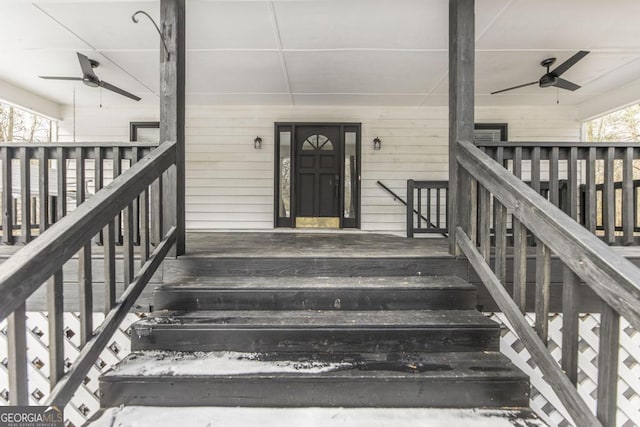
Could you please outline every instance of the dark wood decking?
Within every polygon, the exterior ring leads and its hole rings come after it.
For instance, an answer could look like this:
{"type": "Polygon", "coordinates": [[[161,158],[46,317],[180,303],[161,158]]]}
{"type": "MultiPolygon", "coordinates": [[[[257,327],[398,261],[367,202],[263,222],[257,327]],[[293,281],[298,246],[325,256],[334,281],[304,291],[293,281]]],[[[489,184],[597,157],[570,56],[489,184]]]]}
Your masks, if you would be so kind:
{"type": "Polygon", "coordinates": [[[206,233],[188,233],[187,238],[187,257],[229,257],[260,258],[265,257],[310,258],[344,257],[348,258],[417,257],[448,257],[448,240],[441,238],[409,239],[395,235],[375,233],[355,232],[326,233],[310,232],[216,232],[206,233]]]}
{"type": "MultiPolygon", "coordinates": [[[[197,283],[199,277],[270,276],[280,270],[281,275],[315,277],[346,276],[390,276],[455,275],[478,286],[478,303],[487,311],[498,310],[465,259],[457,259],[448,253],[447,238],[427,238],[411,239],[389,234],[358,232],[239,232],[192,232],[187,234],[187,254],[177,259],[167,259],[140,297],[134,311],[147,311],[151,305],[154,287],[163,284],[197,283]]],[[[78,311],[77,289],[77,257],[65,265],[65,311],[78,311]]],[[[94,309],[100,312],[103,306],[103,270],[102,247],[94,245],[93,254],[94,309]]],[[[561,311],[562,281],[560,263],[552,258],[551,311],[561,311]]],[[[600,301],[587,287],[581,285],[582,311],[600,311],[600,301]]],[[[28,301],[28,310],[46,310],[46,289],[42,286],[28,301]]],[[[613,247],[612,249],[640,265],[640,247],[613,247]]],[[[123,288],[123,259],[118,247],[116,274],[119,293],[123,288]]],[[[24,246],[19,245],[11,246],[0,245],[0,260],[6,259],[24,246]]],[[[527,272],[530,296],[528,300],[533,302],[534,261],[530,259],[527,272]]],[[[507,258],[507,276],[510,283],[512,276],[512,258],[507,258]]]]}

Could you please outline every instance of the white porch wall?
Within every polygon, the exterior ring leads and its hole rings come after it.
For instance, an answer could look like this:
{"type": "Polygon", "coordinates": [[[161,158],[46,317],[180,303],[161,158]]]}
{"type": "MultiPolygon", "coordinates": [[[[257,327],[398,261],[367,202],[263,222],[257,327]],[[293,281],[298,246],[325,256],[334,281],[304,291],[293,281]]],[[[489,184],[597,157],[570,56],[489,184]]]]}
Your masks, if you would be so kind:
{"type": "MultiPolygon", "coordinates": [[[[323,107],[239,106],[217,107],[211,106],[189,106],[186,115],[186,204],[187,229],[194,230],[233,229],[273,229],[274,122],[302,121],[311,122],[362,122],[362,230],[401,231],[405,228],[405,208],[375,184],[378,179],[402,196],[406,193],[406,179],[438,180],[447,178],[448,111],[446,107],[323,107]],[[382,150],[373,152],[371,140],[377,136],[382,140],[382,150]],[[263,150],[254,150],[252,140],[258,135],[263,139],[263,150]]],[[[580,137],[580,126],[576,108],[552,105],[547,107],[477,107],[475,121],[489,123],[508,123],[509,139],[513,141],[577,141],[580,137]]],[[[76,112],[76,141],[126,141],[129,137],[129,121],[158,121],[157,106],[136,106],[131,108],[79,108],[76,112]]],[[[61,142],[72,140],[72,109],[66,108],[59,132],[61,142]]]]}

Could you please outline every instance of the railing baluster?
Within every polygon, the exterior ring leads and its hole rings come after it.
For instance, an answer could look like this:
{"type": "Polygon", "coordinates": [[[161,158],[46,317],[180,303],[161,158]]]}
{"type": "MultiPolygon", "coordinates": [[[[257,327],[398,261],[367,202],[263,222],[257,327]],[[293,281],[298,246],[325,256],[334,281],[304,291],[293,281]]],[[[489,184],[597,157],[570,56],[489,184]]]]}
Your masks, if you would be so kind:
{"type": "Polygon", "coordinates": [[[531,156],[531,185],[534,190],[539,194],[541,189],[540,183],[541,167],[541,158],[540,153],[541,151],[539,145],[533,148],[531,156]]]}
{"type": "Polygon", "coordinates": [[[440,202],[441,196],[441,192],[440,188],[436,188],[436,201],[437,199],[436,208],[436,227],[439,228],[441,227],[441,206],[440,202]]]}
{"type": "MultiPolygon", "coordinates": [[[[133,200],[133,241],[134,245],[140,244],[140,235],[139,212],[139,202],[140,204],[139,197],[133,200]]],[[[133,146],[131,150],[132,150],[130,165],[133,166],[136,162],[140,160],[142,151],[137,147],[133,146]]]]}
{"type": "MultiPolygon", "coordinates": [[[[432,210],[431,205],[432,205],[431,194],[431,188],[427,188],[427,194],[426,205],[427,211],[426,215],[427,221],[427,225],[429,228],[431,223],[432,225],[432,221],[431,214],[432,210]]],[[[438,201],[437,199],[436,203],[440,203],[439,199],[438,201]]]]}
{"type": "Polygon", "coordinates": [[[57,190],[58,194],[57,207],[57,219],[58,221],[66,215],[67,209],[66,197],[67,193],[67,168],[65,154],[65,150],[63,147],[59,147],[56,152],[57,172],[57,190]]]}
{"type": "Polygon", "coordinates": [[[549,199],[555,206],[559,206],[559,147],[552,147],[551,152],[549,164],[549,199]]]}
{"type": "Polygon", "coordinates": [[[14,221],[13,208],[12,181],[12,160],[11,149],[7,147],[2,147],[2,154],[3,192],[3,242],[10,245],[14,243],[13,232],[13,225],[14,221]]]}
{"type": "MultiPolygon", "coordinates": [[[[80,288],[80,311],[81,333],[81,345],[84,346],[93,334],[93,306],[92,283],[91,242],[90,240],[78,253],[78,281],[80,288]]],[[[86,196],[85,187],[85,172],[84,151],[82,147],[77,147],[75,151],[76,157],[76,205],[79,206],[84,202],[86,196]]]]}
{"type": "Polygon", "coordinates": [[[476,245],[478,238],[478,184],[476,180],[469,174],[469,220],[469,228],[468,232],[473,244],[476,245]]]}
{"type": "Polygon", "coordinates": [[[520,310],[524,313],[526,312],[526,294],[527,284],[526,280],[527,262],[527,228],[518,220],[514,216],[513,221],[514,255],[513,253],[513,298],[520,310]]]}
{"type": "MultiPolygon", "coordinates": [[[[422,219],[422,188],[419,187],[417,190],[417,207],[418,211],[417,222],[417,228],[420,229],[422,224],[421,225],[422,219]]],[[[429,228],[429,222],[427,222],[426,227],[429,228]]]]}
{"type": "Polygon", "coordinates": [[[116,299],[116,284],[115,261],[115,229],[114,222],[110,221],[103,229],[104,270],[104,291],[105,295],[104,300],[104,311],[106,315],[115,305],[116,299]]]}
{"type": "MultiPolygon", "coordinates": [[[[407,180],[407,207],[406,216],[407,238],[414,238],[414,214],[413,210],[414,202],[414,180],[407,180]]],[[[161,188],[157,190],[154,182],[152,196],[154,199],[154,210],[158,205],[159,201],[157,199],[162,194],[161,188]]],[[[154,222],[152,217],[152,225],[154,228],[154,239],[158,239],[158,236],[162,233],[156,228],[161,226],[163,220],[156,221],[154,222]]],[[[161,185],[162,180],[158,180],[159,184],[161,185]]]]}
{"type": "Polygon", "coordinates": [[[624,242],[625,245],[631,245],[635,242],[634,235],[634,224],[635,220],[634,205],[633,162],[633,155],[634,151],[633,147],[629,147],[624,150],[623,171],[623,186],[622,215],[624,242]]]}
{"type": "Polygon", "coordinates": [[[29,152],[26,147],[21,147],[20,152],[21,196],[21,232],[22,242],[26,244],[31,240],[31,194],[30,163],[29,152]]]}
{"type": "Polygon", "coordinates": [[[123,238],[124,266],[124,284],[125,290],[132,281],[134,276],[134,262],[133,229],[133,222],[134,216],[133,205],[129,204],[123,211],[124,234],[123,238]]]}
{"type": "Polygon", "coordinates": [[[491,195],[487,189],[483,186],[480,186],[479,203],[479,215],[480,223],[479,227],[480,239],[480,252],[484,260],[488,263],[490,262],[491,241],[491,216],[490,212],[491,206],[491,195]]]}
{"type": "Polygon", "coordinates": [[[26,306],[24,302],[7,318],[8,352],[8,365],[7,367],[9,379],[9,405],[18,406],[28,405],[28,385],[26,329],[26,306]]]}
{"type": "MultiPolygon", "coordinates": [[[[104,169],[103,160],[104,160],[102,147],[98,146],[94,148],[94,158],[95,163],[94,168],[94,188],[96,193],[102,189],[104,185],[104,169]]],[[[99,244],[103,244],[104,237],[103,236],[103,230],[96,236],[96,242],[99,244]]]]}
{"type": "Polygon", "coordinates": [[[64,374],[64,330],[63,315],[64,313],[63,276],[62,268],[47,281],[47,300],[48,320],[49,342],[49,368],[50,374],[49,378],[50,384],[52,390],[64,374]]]}
{"type": "MultiPolygon", "coordinates": [[[[114,179],[121,174],[121,152],[120,147],[114,147],[112,152],[113,156],[113,179],[114,179]]],[[[118,244],[122,243],[122,227],[121,223],[122,217],[120,213],[115,219],[115,239],[118,244]]]]}
{"type": "Polygon", "coordinates": [[[615,202],[614,177],[614,164],[615,148],[611,147],[606,150],[606,156],[604,168],[604,180],[603,203],[603,222],[605,234],[605,242],[609,244],[615,244],[615,202]]]}
{"type": "Polygon", "coordinates": [[[607,304],[603,302],[602,309],[600,329],[598,360],[597,399],[597,415],[599,419],[605,427],[616,427],[618,370],[619,360],[620,315],[607,304]]]}
{"type": "Polygon", "coordinates": [[[572,219],[578,220],[578,213],[577,209],[578,201],[577,167],[578,166],[577,151],[577,147],[571,147],[569,151],[568,172],[568,183],[567,181],[568,189],[567,194],[568,198],[567,202],[568,204],[568,214],[572,219]]]}
{"type": "MultiPolygon", "coordinates": [[[[504,160],[504,148],[502,147],[497,147],[497,148],[495,152],[494,160],[502,166],[503,166],[504,160]]],[[[498,217],[496,200],[494,199],[493,211],[493,215],[492,222],[494,235],[496,235],[497,231],[497,215],[498,217]]]]}
{"type": "Polygon", "coordinates": [[[585,226],[590,232],[595,233],[596,229],[596,217],[597,219],[596,204],[597,197],[596,194],[596,181],[595,177],[596,165],[596,147],[589,147],[587,156],[586,169],[585,173],[586,175],[586,193],[585,210],[586,208],[585,216],[586,222],[585,226]]]}
{"type": "Polygon", "coordinates": [[[149,190],[147,187],[142,194],[140,200],[140,261],[142,266],[148,260],[150,252],[149,239],[150,235],[149,232],[149,190]]]}
{"type": "Polygon", "coordinates": [[[506,260],[507,238],[507,210],[505,206],[496,199],[494,197],[494,205],[496,209],[496,231],[495,254],[495,274],[503,285],[506,283],[506,260]]]}
{"type": "Polygon", "coordinates": [[[152,235],[153,243],[157,245],[163,239],[163,224],[164,220],[163,207],[163,182],[162,177],[154,182],[151,187],[152,189],[152,213],[151,217],[152,225],[152,235]]]}
{"type": "MultiPolygon", "coordinates": [[[[47,309],[49,340],[49,376],[50,388],[53,389],[57,382],[64,374],[64,334],[63,315],[64,311],[63,300],[63,274],[61,269],[47,281],[47,309]]],[[[39,169],[39,234],[42,235],[49,226],[49,154],[47,148],[41,147],[38,149],[39,169]]]]}
{"type": "Polygon", "coordinates": [[[577,385],[578,373],[578,355],[579,333],[579,309],[580,305],[579,282],[578,276],[568,267],[563,266],[562,321],[562,367],[568,377],[574,385],[577,385]]]}
{"type": "Polygon", "coordinates": [[[43,147],[38,148],[39,172],[39,234],[41,235],[48,228],[49,220],[49,157],[47,148],[43,147]]]}
{"type": "Polygon", "coordinates": [[[548,337],[549,294],[550,278],[550,250],[543,242],[537,239],[536,254],[536,277],[535,300],[535,312],[536,316],[535,323],[535,327],[536,331],[543,342],[547,343],[548,337]]]}
{"type": "MultiPolygon", "coordinates": [[[[526,307],[526,273],[527,251],[527,231],[518,218],[514,215],[512,218],[513,238],[513,299],[521,310],[525,313],[526,307]]],[[[514,151],[513,168],[513,172],[516,177],[522,179],[522,147],[516,147],[514,151]]]]}

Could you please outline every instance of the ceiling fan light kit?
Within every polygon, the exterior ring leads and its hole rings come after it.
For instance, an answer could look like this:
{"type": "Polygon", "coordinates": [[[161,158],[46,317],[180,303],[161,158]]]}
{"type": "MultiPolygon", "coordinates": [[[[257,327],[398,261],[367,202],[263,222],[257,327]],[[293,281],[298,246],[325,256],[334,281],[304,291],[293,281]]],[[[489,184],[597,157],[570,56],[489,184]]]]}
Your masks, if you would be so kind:
{"type": "Polygon", "coordinates": [[[539,80],[523,84],[500,90],[491,93],[492,95],[537,84],[542,88],[555,87],[571,91],[575,91],[581,87],[574,83],[559,77],[563,74],[589,53],[589,51],[579,51],[570,58],[558,66],[551,72],[550,67],[556,62],[556,58],[553,57],[545,59],[540,63],[541,66],[546,68],[546,72],[539,80]]]}
{"type": "Polygon", "coordinates": [[[68,77],[46,76],[39,76],[43,79],[52,80],[82,81],[86,85],[90,87],[100,87],[137,101],[141,101],[141,98],[135,95],[109,83],[103,80],[100,80],[93,70],[99,66],[99,62],[91,59],[77,51],[77,56],[83,73],[82,77],[68,77]]]}

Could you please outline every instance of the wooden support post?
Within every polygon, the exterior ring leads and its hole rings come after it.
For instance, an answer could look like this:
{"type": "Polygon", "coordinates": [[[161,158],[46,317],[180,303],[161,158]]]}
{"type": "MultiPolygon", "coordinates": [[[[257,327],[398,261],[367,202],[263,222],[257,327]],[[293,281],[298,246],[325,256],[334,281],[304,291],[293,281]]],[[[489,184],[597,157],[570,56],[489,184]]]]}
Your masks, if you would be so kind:
{"type": "Polygon", "coordinates": [[[456,231],[459,219],[468,217],[467,212],[458,212],[461,206],[459,194],[459,169],[457,161],[457,145],[460,140],[474,141],[474,96],[475,84],[474,80],[475,54],[475,27],[474,0],[449,0],[449,190],[448,207],[449,251],[453,254],[460,254],[456,242],[456,231]]]}
{"type": "Polygon", "coordinates": [[[176,226],[176,247],[171,251],[171,255],[182,255],[185,251],[185,143],[184,138],[185,116],[185,0],[161,0],[160,9],[161,25],[161,31],[168,50],[165,54],[161,55],[160,72],[160,142],[176,141],[176,164],[165,173],[164,186],[166,198],[165,202],[164,231],[176,226]]]}

